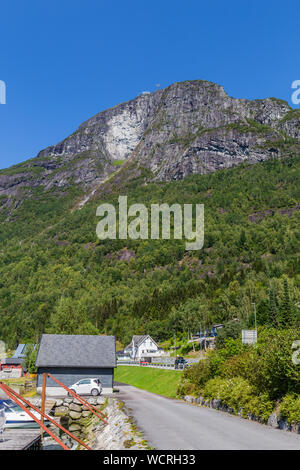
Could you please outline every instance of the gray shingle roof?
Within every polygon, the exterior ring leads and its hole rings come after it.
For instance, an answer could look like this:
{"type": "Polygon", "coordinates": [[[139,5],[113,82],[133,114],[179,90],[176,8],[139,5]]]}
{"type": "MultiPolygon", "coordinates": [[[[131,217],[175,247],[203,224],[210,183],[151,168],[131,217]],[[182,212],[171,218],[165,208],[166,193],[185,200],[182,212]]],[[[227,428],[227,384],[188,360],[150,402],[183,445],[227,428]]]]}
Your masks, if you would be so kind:
{"type": "Polygon", "coordinates": [[[141,342],[146,338],[147,338],[148,335],[133,335],[131,342],[125,347],[125,350],[132,348],[133,344],[133,340],[134,342],[135,347],[138,347],[141,342]]]}
{"type": "Polygon", "coordinates": [[[19,365],[23,364],[24,360],[24,358],[5,358],[2,360],[2,364],[9,365],[19,365]]]}
{"type": "Polygon", "coordinates": [[[124,348],[126,350],[131,349],[133,345],[133,340],[134,342],[135,347],[137,347],[149,336],[153,342],[157,345],[157,343],[148,335],[134,335],[132,338],[132,339],[131,343],[124,348]]]}
{"type": "Polygon", "coordinates": [[[43,334],[40,343],[36,363],[37,367],[78,367],[87,368],[92,367],[107,368],[116,367],[115,340],[114,336],[78,335],[61,335],[43,334]]]}
{"type": "Polygon", "coordinates": [[[26,352],[27,348],[32,346],[34,350],[36,349],[37,345],[38,344],[19,344],[12,357],[13,358],[18,358],[25,357],[26,352]]]}

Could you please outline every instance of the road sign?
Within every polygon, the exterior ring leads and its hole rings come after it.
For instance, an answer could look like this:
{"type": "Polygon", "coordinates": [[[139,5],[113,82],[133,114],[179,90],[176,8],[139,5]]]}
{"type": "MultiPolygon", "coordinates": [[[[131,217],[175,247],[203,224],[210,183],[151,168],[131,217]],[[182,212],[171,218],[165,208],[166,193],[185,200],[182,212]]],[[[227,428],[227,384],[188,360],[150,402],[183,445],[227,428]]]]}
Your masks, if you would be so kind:
{"type": "Polygon", "coordinates": [[[242,343],[245,344],[256,344],[257,340],[257,330],[242,330],[242,343]]]}

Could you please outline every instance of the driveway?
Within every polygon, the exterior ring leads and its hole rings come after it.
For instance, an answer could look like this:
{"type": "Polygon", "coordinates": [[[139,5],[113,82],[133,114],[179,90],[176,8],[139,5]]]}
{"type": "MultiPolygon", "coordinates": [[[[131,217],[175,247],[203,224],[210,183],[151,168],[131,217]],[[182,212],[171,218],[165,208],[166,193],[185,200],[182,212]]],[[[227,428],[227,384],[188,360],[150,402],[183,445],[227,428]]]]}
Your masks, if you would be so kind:
{"type": "Polygon", "coordinates": [[[116,396],[125,403],[136,423],[138,428],[142,431],[150,446],[156,449],[169,450],[264,450],[300,450],[300,435],[275,429],[219,411],[212,409],[191,405],[179,400],[172,400],[125,384],[115,383],[120,392],[116,396]]]}

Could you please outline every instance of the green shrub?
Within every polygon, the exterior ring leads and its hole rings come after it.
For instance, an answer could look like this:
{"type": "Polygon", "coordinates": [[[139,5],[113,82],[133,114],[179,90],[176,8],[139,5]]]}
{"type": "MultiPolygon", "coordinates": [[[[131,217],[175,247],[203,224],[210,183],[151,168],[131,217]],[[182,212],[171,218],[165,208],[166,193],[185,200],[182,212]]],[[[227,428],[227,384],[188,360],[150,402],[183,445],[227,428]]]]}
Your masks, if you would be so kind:
{"type": "Polygon", "coordinates": [[[214,399],[215,398],[220,399],[223,403],[232,408],[237,412],[241,408],[252,398],[253,394],[253,387],[245,380],[239,377],[237,377],[230,379],[223,379],[218,377],[207,382],[204,388],[204,398],[214,399]]]}
{"type": "Polygon", "coordinates": [[[195,395],[193,396],[199,395],[199,390],[195,384],[187,382],[187,383],[184,384],[182,391],[183,392],[182,395],[195,395]]]}
{"type": "Polygon", "coordinates": [[[213,375],[211,369],[209,360],[202,360],[196,364],[184,370],[183,375],[183,381],[187,381],[194,384],[198,387],[199,390],[204,386],[207,381],[213,377],[213,375]]]}
{"type": "Polygon", "coordinates": [[[26,349],[24,361],[24,366],[25,370],[32,374],[38,373],[37,372],[37,368],[35,365],[36,358],[38,350],[37,347],[35,350],[33,346],[34,345],[28,345],[26,349]]]}
{"type": "Polygon", "coordinates": [[[181,346],[179,350],[178,349],[178,354],[183,356],[187,354],[191,351],[193,350],[193,346],[192,343],[191,343],[181,346]]]}
{"type": "Polygon", "coordinates": [[[226,361],[222,366],[221,372],[221,376],[225,378],[231,378],[239,376],[245,378],[249,377],[249,372],[252,370],[254,358],[255,356],[254,351],[248,351],[232,357],[226,360],[226,361]]]}
{"type": "MultiPolygon", "coordinates": [[[[293,363],[292,358],[292,343],[299,338],[299,329],[289,330],[278,330],[270,328],[260,328],[258,332],[258,342],[256,346],[243,345],[240,340],[224,339],[225,347],[209,352],[205,361],[201,361],[196,365],[186,370],[183,375],[183,381],[195,384],[199,392],[210,379],[220,377],[223,379],[240,379],[245,381],[250,384],[253,390],[253,394],[257,396],[263,394],[273,400],[279,400],[288,393],[300,394],[300,383],[299,366],[293,363]]],[[[265,404],[264,407],[269,411],[271,404],[265,404]]],[[[253,402],[251,406],[256,409],[257,405],[253,402]]]]}
{"type": "Polygon", "coordinates": [[[212,399],[220,399],[222,403],[233,409],[237,414],[240,410],[243,417],[248,417],[249,413],[259,418],[264,422],[267,422],[269,416],[272,412],[274,408],[274,403],[269,398],[267,394],[256,395],[254,387],[250,385],[248,381],[240,377],[225,379],[218,377],[207,382],[204,388],[203,394],[205,398],[212,399]]]}
{"type": "Polygon", "coordinates": [[[287,330],[278,330],[266,328],[258,331],[258,344],[254,352],[252,359],[251,364],[248,364],[247,374],[247,378],[259,391],[268,393],[271,399],[280,399],[289,392],[300,393],[300,385],[299,366],[293,363],[292,358],[292,343],[299,338],[299,329],[287,330]]]}
{"type": "Polygon", "coordinates": [[[213,375],[221,375],[223,367],[227,360],[247,350],[249,348],[242,344],[240,340],[236,340],[229,338],[224,340],[225,346],[221,349],[214,350],[208,352],[208,358],[210,363],[210,367],[213,375]]]}
{"type": "Polygon", "coordinates": [[[287,394],[283,399],[279,407],[281,416],[287,419],[290,424],[300,424],[300,396],[296,394],[290,393],[292,394],[287,394]]]}
{"type": "Polygon", "coordinates": [[[250,414],[260,418],[265,424],[274,410],[274,402],[272,402],[267,394],[260,394],[262,395],[252,397],[249,402],[245,403],[242,413],[242,417],[246,417],[250,414]]]}

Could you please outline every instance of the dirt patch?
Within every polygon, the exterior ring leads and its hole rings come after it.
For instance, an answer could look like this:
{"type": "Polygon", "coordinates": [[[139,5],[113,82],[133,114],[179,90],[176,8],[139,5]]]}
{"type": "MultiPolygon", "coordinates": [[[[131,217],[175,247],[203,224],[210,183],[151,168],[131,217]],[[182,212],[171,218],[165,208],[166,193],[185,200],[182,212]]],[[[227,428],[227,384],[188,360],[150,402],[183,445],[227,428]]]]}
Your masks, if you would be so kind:
{"type": "Polygon", "coordinates": [[[107,254],[106,257],[108,259],[113,259],[119,261],[129,261],[132,259],[136,258],[136,255],[134,251],[126,248],[124,248],[118,251],[119,252],[111,253],[107,254]]]}
{"type": "Polygon", "coordinates": [[[253,223],[259,222],[265,218],[268,217],[272,216],[276,213],[280,214],[281,215],[286,215],[290,218],[292,216],[294,212],[300,210],[300,204],[299,204],[294,207],[291,207],[279,209],[274,210],[270,209],[262,211],[258,211],[248,216],[249,221],[253,223]]]}

